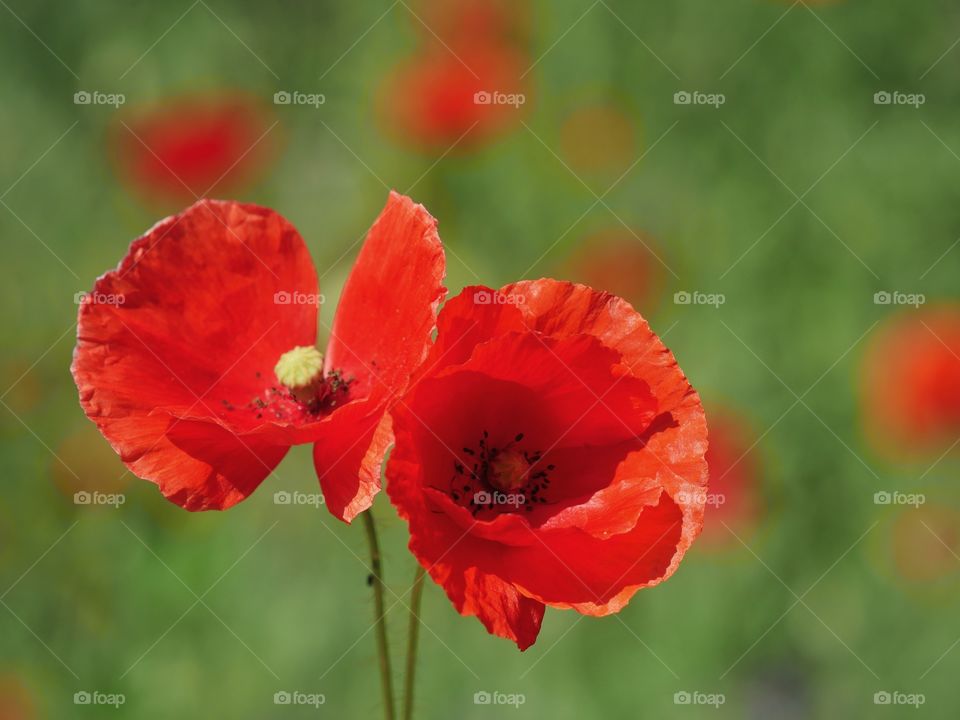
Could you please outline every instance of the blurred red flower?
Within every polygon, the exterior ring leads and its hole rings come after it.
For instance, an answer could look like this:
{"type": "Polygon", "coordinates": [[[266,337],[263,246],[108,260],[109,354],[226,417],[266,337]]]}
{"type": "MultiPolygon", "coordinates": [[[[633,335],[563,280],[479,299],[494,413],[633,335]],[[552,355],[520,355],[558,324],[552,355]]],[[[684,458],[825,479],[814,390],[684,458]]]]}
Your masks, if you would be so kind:
{"type": "Polygon", "coordinates": [[[452,50],[439,43],[431,43],[423,50],[397,66],[383,81],[378,102],[383,125],[390,134],[419,148],[446,151],[456,143],[459,150],[475,147],[519,125],[525,114],[526,84],[521,76],[526,67],[526,57],[508,46],[494,43],[473,45],[452,50]]]}
{"type": "Polygon", "coordinates": [[[325,357],[316,350],[318,290],[316,273],[304,241],[293,226],[274,211],[253,205],[205,200],[159,223],[134,243],[118,268],[101,277],[79,311],[78,341],[72,368],[83,408],[134,474],[157,484],[167,499],[189,510],[226,509],[247,497],[282,459],[291,445],[314,442],[314,459],[327,506],[336,517],[348,521],[368,507],[380,486],[380,464],[391,437],[383,413],[427,352],[442,296],[443,254],[433,217],[409,199],[392,192],[384,210],[372,227],[341,295],[325,357]]]}
{"type": "Polygon", "coordinates": [[[741,548],[739,539],[745,541],[759,520],[763,503],[760,484],[760,464],[757,457],[756,434],[747,421],[731,409],[710,407],[710,441],[706,456],[709,472],[709,493],[706,497],[708,507],[700,545],[706,548],[723,549],[734,546],[741,548]]]}
{"type": "Polygon", "coordinates": [[[241,93],[218,93],[211,95],[193,95],[169,99],[160,103],[131,108],[112,128],[111,144],[116,166],[123,181],[153,202],[189,202],[199,197],[220,194],[235,194],[255,182],[276,154],[277,140],[272,109],[257,98],[241,93]]]}
{"type": "Polygon", "coordinates": [[[536,640],[546,605],[598,616],[620,611],[638,589],[655,585],[671,575],[702,526],[702,497],[707,481],[706,424],[700,400],[670,354],[640,315],[621,299],[584,286],[544,279],[513,284],[498,291],[473,286],[446,304],[439,317],[437,341],[411,389],[392,412],[396,443],[387,468],[389,497],[410,527],[410,549],[463,615],[476,615],[491,633],[513,640],[522,651],[536,640]]]}
{"type": "Polygon", "coordinates": [[[905,311],[891,318],[874,334],[864,358],[862,376],[862,410],[868,436],[878,451],[895,459],[937,455],[949,449],[960,437],[960,307],[950,304],[905,311]]]}
{"type": "Polygon", "coordinates": [[[4,672],[0,677],[0,720],[32,720],[38,717],[36,705],[30,692],[20,677],[12,672],[4,672]]]}
{"type": "Polygon", "coordinates": [[[563,276],[623,298],[649,315],[659,305],[664,287],[664,266],[660,258],[662,251],[655,240],[641,231],[635,232],[619,226],[607,228],[591,234],[576,246],[562,265],[563,276]]]}
{"type": "Polygon", "coordinates": [[[438,37],[448,46],[455,49],[478,43],[496,42],[523,45],[528,41],[532,25],[531,4],[528,0],[417,0],[412,3],[412,18],[413,26],[429,41],[438,37]]]}

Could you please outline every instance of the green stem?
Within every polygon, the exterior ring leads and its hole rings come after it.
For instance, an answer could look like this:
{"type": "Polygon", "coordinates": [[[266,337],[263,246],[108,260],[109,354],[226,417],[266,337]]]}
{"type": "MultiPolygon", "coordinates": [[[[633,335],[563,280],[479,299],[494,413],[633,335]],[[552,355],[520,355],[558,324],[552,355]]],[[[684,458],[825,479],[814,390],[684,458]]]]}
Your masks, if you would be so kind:
{"type": "Polygon", "coordinates": [[[371,510],[362,513],[363,520],[371,555],[371,581],[374,592],[376,634],[379,658],[379,666],[384,706],[384,712],[386,720],[395,720],[395,712],[389,651],[384,606],[384,588],[382,570],[382,562],[374,519],[371,510]]]}
{"type": "Polygon", "coordinates": [[[413,715],[416,663],[416,659],[420,622],[420,608],[425,572],[422,566],[418,564],[416,569],[411,592],[411,601],[408,634],[408,645],[406,663],[404,712],[403,720],[411,720],[413,715]]]}

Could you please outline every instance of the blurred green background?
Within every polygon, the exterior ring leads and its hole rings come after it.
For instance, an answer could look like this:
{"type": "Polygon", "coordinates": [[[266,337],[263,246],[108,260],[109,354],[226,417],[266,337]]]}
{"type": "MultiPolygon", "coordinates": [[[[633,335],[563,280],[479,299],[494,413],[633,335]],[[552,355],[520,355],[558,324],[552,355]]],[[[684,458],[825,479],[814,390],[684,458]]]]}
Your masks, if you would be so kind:
{"type": "MultiPolygon", "coordinates": [[[[591,281],[628,296],[662,336],[705,401],[712,431],[730,442],[711,470],[725,499],[673,579],[638,595],[619,616],[599,619],[548,610],[539,641],[525,654],[456,614],[437,586],[426,587],[418,695],[420,717],[938,717],[958,717],[960,533],[957,457],[945,445],[923,458],[895,462],[867,440],[858,395],[866,344],[886,318],[912,310],[874,303],[876,291],[923,293],[928,303],[957,299],[960,159],[960,9],[951,2],[711,0],[496,3],[489,28],[456,2],[90,2],[65,4],[4,0],[0,4],[0,224],[4,270],[0,429],[5,475],[0,528],[0,718],[377,717],[379,703],[363,530],[338,523],[322,508],[275,505],[274,491],[317,492],[308,448],[297,447],[257,493],[228,513],[187,514],[125,470],[81,412],[69,371],[78,293],[121,259],[129,242],[163,216],[187,206],[210,182],[181,199],[130,177],[122,137],[139,108],[176,107],[177,98],[241,93],[259,106],[256,162],[223,195],[273,207],[300,228],[319,270],[327,324],[360,239],[393,188],[408,192],[437,216],[448,253],[448,288],[549,276],[591,281]],[[522,107],[495,108],[495,120],[460,97],[476,81],[525,95],[522,107]],[[322,708],[275,706],[276,691],[324,693],[322,708]],[[125,494],[119,509],[73,504],[82,489],[125,494]],[[74,705],[76,691],[125,694],[120,709],[74,705]],[[521,707],[474,705],[477,691],[524,694],[521,707]],[[875,504],[874,492],[924,493],[923,507],[875,504]],[[77,91],[124,94],[123,106],[74,104],[77,91]],[[876,706],[877,692],[923,694],[924,705],[876,706]],[[324,94],[318,106],[273,103],[277,91],[324,94]],[[877,92],[923,94],[923,105],[876,104],[877,92]],[[677,104],[677,92],[723,94],[722,105],[677,104]],[[723,295],[719,306],[674,301],[681,292],[723,295]],[[723,694],[721,706],[683,704],[684,693],[723,694]]],[[[374,508],[383,529],[391,634],[399,666],[412,568],[405,527],[382,496],[374,508]]],[[[222,154],[246,165],[251,142],[222,154]]]]}

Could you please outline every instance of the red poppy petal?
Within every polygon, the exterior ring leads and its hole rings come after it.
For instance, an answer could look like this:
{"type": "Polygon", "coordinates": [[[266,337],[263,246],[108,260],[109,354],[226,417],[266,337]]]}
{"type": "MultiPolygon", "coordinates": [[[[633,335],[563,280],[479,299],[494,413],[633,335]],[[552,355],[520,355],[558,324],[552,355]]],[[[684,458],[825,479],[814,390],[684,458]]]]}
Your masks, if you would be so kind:
{"type": "MultiPolygon", "coordinates": [[[[524,545],[509,545],[469,532],[444,514],[436,514],[425,501],[414,478],[419,471],[419,461],[410,459],[405,441],[396,447],[390,459],[388,492],[399,513],[410,523],[411,537],[409,547],[434,580],[443,587],[458,610],[464,607],[464,576],[484,577],[488,586],[495,587],[505,606],[512,607],[514,589],[536,602],[593,615],[605,615],[619,611],[637,590],[657,584],[671,575],[679,561],[683,521],[682,509],[663,493],[659,503],[644,510],[635,528],[627,533],[602,540],[575,529],[552,532],[527,531],[536,542],[524,545]],[[499,579],[495,585],[488,578],[499,579]]],[[[515,617],[502,611],[482,620],[490,632],[517,640],[515,617]],[[505,626],[513,629],[514,635],[504,633],[505,626]]],[[[497,604],[487,605],[492,611],[497,604]]]]}
{"type": "Polygon", "coordinates": [[[412,373],[423,360],[430,346],[438,308],[446,292],[442,284],[444,273],[444,254],[437,231],[437,222],[424,208],[405,196],[391,191],[385,208],[371,229],[344,288],[333,324],[326,360],[327,369],[339,369],[348,377],[357,378],[351,390],[355,397],[385,398],[403,391],[408,384],[412,373]]]}
{"type": "Polygon", "coordinates": [[[635,527],[639,515],[646,507],[657,504],[663,485],[662,476],[664,470],[633,442],[601,448],[567,448],[551,454],[551,461],[556,466],[550,477],[554,487],[562,487],[571,475],[577,475],[577,485],[583,489],[583,496],[569,500],[567,506],[546,514],[538,527],[543,530],[577,528],[598,538],[629,532],[635,527]]]}
{"type": "MultiPolygon", "coordinates": [[[[622,363],[629,372],[646,380],[658,402],[658,413],[669,413],[669,425],[649,438],[643,459],[671,497],[684,510],[683,550],[690,546],[702,528],[704,493],[709,478],[705,457],[707,446],[707,424],[699,396],[690,385],[672,354],[652,331],[645,319],[624,300],[582,285],[547,279],[517,282],[499,291],[507,297],[522,299],[513,301],[523,314],[529,327],[545,334],[589,333],[622,354],[622,363]]],[[[619,491],[612,488],[608,491],[609,502],[601,503],[600,508],[617,501],[619,491]]],[[[674,566],[679,563],[682,553],[678,553],[674,566]]]]}
{"type": "Polygon", "coordinates": [[[426,360],[418,372],[418,376],[424,376],[450,365],[458,365],[468,361],[476,345],[508,332],[525,330],[524,317],[515,305],[498,302],[499,298],[496,290],[483,286],[470,286],[446,302],[437,319],[437,338],[426,360]]]}
{"type": "Polygon", "coordinates": [[[543,604],[524,596],[513,586],[488,573],[480,572],[471,553],[478,542],[443,514],[435,515],[426,504],[418,482],[409,480],[419,472],[419,462],[408,457],[409,443],[396,446],[389,460],[388,479],[388,492],[400,515],[410,523],[411,532],[409,548],[421,564],[445,591],[460,614],[477,616],[489,632],[514,641],[522,651],[533,644],[539,631],[544,609],[543,604]]]}
{"type": "Polygon", "coordinates": [[[251,438],[243,438],[214,423],[176,419],[162,413],[93,418],[122,460],[134,475],[154,483],[170,501],[190,511],[228,509],[250,495],[283,458],[289,448],[251,438]]]}
{"type": "Polygon", "coordinates": [[[497,574],[522,589],[524,593],[552,607],[574,609],[584,614],[605,615],[619,611],[633,593],[642,588],[655,585],[669,577],[679,563],[676,557],[684,552],[680,547],[684,519],[680,507],[664,492],[659,503],[642,511],[633,530],[607,539],[599,539],[575,529],[537,534],[542,543],[489,556],[497,574]]]}
{"type": "Polygon", "coordinates": [[[585,286],[548,279],[515,283],[498,291],[480,286],[468,288],[446,303],[438,319],[438,339],[420,375],[451,365],[464,364],[478,345],[500,335],[519,329],[534,330],[548,336],[566,337],[572,334],[588,333],[622,354],[621,364],[628,373],[647,381],[657,401],[659,417],[653,422],[644,453],[636,453],[617,473],[614,481],[583,504],[562,512],[548,527],[569,523],[596,535],[626,532],[635,525],[637,514],[649,503],[651,488],[663,487],[685,511],[684,548],[689,546],[702,528],[704,492],[708,477],[705,459],[707,427],[699,395],[691,388],[673,356],[638,313],[624,300],[585,286]]]}
{"type": "Polygon", "coordinates": [[[169,455],[170,460],[208,464],[208,480],[198,472],[184,476],[198,486],[167,493],[192,507],[225,507],[239,498],[215,489],[225,482],[247,495],[285,453],[286,444],[274,438],[256,438],[244,434],[264,422],[245,406],[273,380],[273,366],[282,353],[297,345],[313,345],[316,331],[316,305],[276,304],[277,293],[317,295],[316,277],[307,249],[294,227],[272,210],[230,202],[201,201],[177,216],[166,219],[135,241],[119,267],[98,279],[93,292],[80,304],[78,338],[72,369],[84,410],[139,477],[161,483],[169,476],[159,462],[141,462],[134,467],[134,459],[153,455],[154,445],[179,447],[185,458],[169,455]],[[268,466],[230,461],[222,451],[226,445],[243,448],[244,444],[268,466]],[[179,442],[166,434],[171,415],[181,420],[170,425],[181,435],[187,426],[191,432],[179,442]],[[209,449],[202,446],[204,421],[209,449]],[[203,496],[213,482],[211,497],[203,496]]]}
{"type": "Polygon", "coordinates": [[[426,565],[432,578],[442,587],[459,613],[465,616],[476,616],[483,624],[489,633],[514,641],[522,652],[534,644],[539,633],[545,609],[544,604],[523,595],[514,587],[494,575],[486,574],[474,567],[466,566],[457,567],[442,563],[426,565]]]}
{"type": "Polygon", "coordinates": [[[624,439],[638,437],[654,417],[654,401],[647,384],[638,378],[616,374],[612,368],[619,360],[619,353],[603,346],[595,337],[580,335],[561,339],[544,337],[529,332],[507,334],[478,346],[469,361],[453,369],[453,373],[475,373],[484,378],[498,380],[528,389],[534,394],[541,414],[540,423],[549,423],[554,430],[524,430],[539,435],[553,447],[612,444],[624,439]]]}
{"type": "Polygon", "coordinates": [[[156,482],[165,496],[172,501],[189,510],[227,509],[250,495],[286,455],[288,448],[254,437],[243,437],[212,423],[174,420],[160,438],[161,443],[158,447],[148,451],[137,461],[128,464],[136,474],[156,482]],[[168,442],[178,454],[166,456],[158,448],[165,448],[168,442]]]}
{"type": "Polygon", "coordinates": [[[523,517],[504,513],[491,522],[468,525],[454,513],[443,510],[443,494],[424,486],[424,461],[411,434],[410,410],[403,406],[395,411],[394,422],[398,438],[388,466],[388,493],[399,514],[410,523],[410,549],[456,604],[462,601],[457,580],[470,569],[499,579],[534,600],[561,608],[573,608],[584,613],[600,615],[618,611],[637,589],[659,583],[674,571],[685,548],[682,544],[683,515],[680,507],[661,491],[658,502],[649,500],[629,532],[604,538],[595,537],[575,527],[550,531],[532,529],[523,517]]]}
{"type": "Polygon", "coordinates": [[[407,197],[391,191],[385,208],[373,225],[344,288],[334,321],[325,363],[328,371],[336,370],[352,380],[350,395],[364,399],[338,410],[320,432],[314,450],[314,461],[329,510],[338,518],[348,522],[371,505],[375,494],[379,491],[382,459],[392,440],[388,422],[382,418],[391,401],[408,386],[413,371],[422,362],[431,345],[438,307],[446,291],[443,285],[444,257],[434,218],[422,207],[407,197]]]}
{"type": "MultiPolygon", "coordinates": [[[[684,551],[680,548],[683,520],[681,509],[664,493],[659,504],[646,508],[640,515],[638,523],[630,532],[604,539],[595,538],[575,529],[547,532],[528,530],[535,542],[525,545],[509,545],[484,539],[474,534],[465,535],[459,525],[439,536],[417,532],[410,549],[452,567],[476,567],[480,572],[497,577],[530,598],[550,606],[598,616],[618,612],[636,591],[662,582],[672,574],[678,563],[673,560],[684,551]]],[[[435,528],[438,524],[436,519],[430,519],[435,528]]]]}
{"type": "MultiPolygon", "coordinates": [[[[470,361],[423,380],[395,411],[416,445],[423,467],[419,480],[428,494],[436,494],[433,505],[452,517],[466,530],[507,543],[530,544],[530,526],[552,525],[552,519],[565,505],[590,503],[591,495],[608,486],[623,463],[643,446],[644,431],[654,412],[648,386],[639,379],[612,375],[612,370],[620,355],[586,335],[563,338],[542,338],[531,333],[510,333],[478,346],[470,361]],[[553,486],[540,497],[549,494],[549,504],[527,506],[522,516],[474,517],[459,497],[455,503],[449,493],[464,495],[459,486],[453,487],[451,472],[457,463],[469,467],[481,433],[488,448],[514,446],[521,435],[524,450],[542,456],[538,469],[550,468],[553,486]]],[[[637,493],[636,502],[623,502],[624,515],[612,527],[595,529],[600,536],[632,529],[643,506],[655,503],[661,492],[654,472],[645,478],[645,493],[637,493]]],[[[620,503],[613,502],[611,513],[621,512],[620,503]]]]}
{"type": "Polygon", "coordinates": [[[369,508],[380,489],[383,457],[393,441],[389,416],[370,403],[358,403],[339,410],[324,427],[323,431],[314,444],[313,454],[315,467],[323,493],[326,507],[337,518],[349,523],[360,513],[369,508]]]}

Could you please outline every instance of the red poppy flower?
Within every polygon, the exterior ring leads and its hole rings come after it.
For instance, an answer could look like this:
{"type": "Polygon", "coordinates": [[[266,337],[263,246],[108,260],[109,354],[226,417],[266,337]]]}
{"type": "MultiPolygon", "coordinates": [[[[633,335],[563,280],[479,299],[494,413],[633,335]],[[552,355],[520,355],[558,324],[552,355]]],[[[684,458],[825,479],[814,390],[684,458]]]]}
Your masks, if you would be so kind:
{"type": "Polygon", "coordinates": [[[159,223],[135,242],[117,269],[101,277],[79,311],[78,341],[72,368],[83,408],[134,474],[157,484],[167,498],[188,510],[225,509],[249,496],[294,444],[314,442],[314,459],[327,505],[335,516],[348,521],[368,507],[379,488],[380,465],[391,436],[383,413],[427,352],[443,287],[443,254],[433,217],[410,199],[392,192],[384,210],[372,227],[341,295],[325,357],[316,350],[318,281],[307,247],[295,228],[277,213],[255,205],[205,200],[159,223]]]}
{"type": "Polygon", "coordinates": [[[701,528],[706,481],[706,425],[701,403],[671,355],[640,315],[623,300],[584,286],[550,280],[517,282],[498,291],[471,287],[449,302],[440,313],[437,340],[416,381],[392,414],[396,443],[387,468],[389,497],[410,526],[410,549],[463,615],[477,615],[489,632],[514,640],[521,650],[535,642],[546,605],[598,616],[618,612],[638,589],[656,584],[671,575],[701,528]]]}
{"type": "Polygon", "coordinates": [[[902,457],[939,455],[960,438],[960,306],[944,305],[907,311],[892,318],[875,334],[865,355],[862,388],[863,410],[868,435],[877,449],[886,455],[902,457]]]}
{"type": "Polygon", "coordinates": [[[165,101],[161,104],[134,108],[112,128],[112,149],[118,169],[126,184],[137,189],[148,199],[163,202],[189,202],[200,196],[215,194],[234,194],[252,182],[275,154],[277,142],[272,111],[260,101],[245,94],[234,93],[209,96],[189,96],[165,101]]]}
{"type": "Polygon", "coordinates": [[[532,26],[531,3],[527,0],[418,0],[413,5],[414,12],[411,16],[412,26],[430,42],[438,35],[444,43],[455,50],[475,43],[492,41],[524,44],[528,41],[532,26]]]}
{"type": "Polygon", "coordinates": [[[527,65],[526,57],[503,44],[477,44],[451,51],[449,47],[434,43],[399,66],[384,80],[379,101],[379,111],[386,129],[401,140],[426,149],[447,151],[456,142],[458,150],[474,147],[512,128],[520,127],[527,101],[526,84],[521,77],[527,65]]]}

